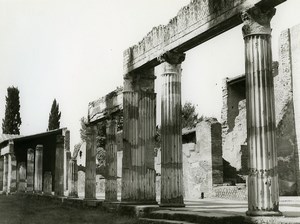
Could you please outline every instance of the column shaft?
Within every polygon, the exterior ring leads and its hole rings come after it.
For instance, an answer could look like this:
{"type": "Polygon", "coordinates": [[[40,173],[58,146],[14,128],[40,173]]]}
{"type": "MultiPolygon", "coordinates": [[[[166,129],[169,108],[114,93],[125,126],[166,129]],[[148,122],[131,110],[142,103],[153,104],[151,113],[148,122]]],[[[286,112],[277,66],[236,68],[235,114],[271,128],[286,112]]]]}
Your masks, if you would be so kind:
{"type": "Polygon", "coordinates": [[[69,197],[78,197],[78,172],[77,161],[76,159],[72,159],[69,161],[69,165],[68,172],[69,170],[68,181],[68,189],[69,197]]]}
{"type": "Polygon", "coordinates": [[[57,136],[56,137],[56,146],[55,165],[55,174],[54,178],[55,178],[54,182],[55,188],[54,187],[55,195],[58,196],[64,196],[64,136],[60,135],[59,135],[57,136]]]}
{"type": "Polygon", "coordinates": [[[47,195],[51,195],[52,193],[52,176],[51,172],[46,172],[44,173],[43,184],[43,193],[47,195]]]}
{"type": "Polygon", "coordinates": [[[162,86],[161,109],[161,154],[161,206],[169,206],[180,207],[184,206],[183,195],[183,180],[182,157],[182,136],[181,113],[181,62],[184,60],[185,54],[177,55],[167,53],[161,57],[163,63],[160,65],[162,76],[162,86]]]}
{"type": "Polygon", "coordinates": [[[4,171],[4,156],[0,156],[0,191],[3,191],[3,185],[4,171]]]}
{"type": "Polygon", "coordinates": [[[123,105],[123,112],[124,118],[123,133],[124,147],[122,169],[122,202],[136,204],[140,203],[147,204],[151,204],[156,203],[155,181],[156,173],[154,167],[154,141],[156,129],[156,95],[154,92],[154,68],[144,73],[139,74],[138,78],[126,77],[124,82],[123,105]]]}
{"type": "Polygon", "coordinates": [[[15,192],[16,190],[16,159],[14,154],[10,153],[8,155],[8,167],[7,184],[7,193],[15,192]]]}
{"type": "Polygon", "coordinates": [[[25,192],[26,188],[26,166],[25,162],[21,162],[18,164],[17,175],[17,190],[20,192],[25,192]]]}
{"type": "Polygon", "coordinates": [[[67,129],[65,133],[64,144],[64,152],[65,150],[64,159],[64,191],[66,192],[68,189],[68,170],[69,162],[71,158],[70,145],[70,131],[68,130],[67,129]]]}
{"type": "Polygon", "coordinates": [[[36,146],[35,155],[35,162],[34,179],[34,192],[37,193],[42,193],[43,179],[43,145],[38,145],[36,146]]]}
{"type": "Polygon", "coordinates": [[[95,127],[87,127],[86,136],[87,136],[86,143],[86,161],[85,182],[85,199],[95,199],[96,197],[96,140],[97,128],[95,127]]]}
{"type": "Polygon", "coordinates": [[[32,149],[28,149],[27,154],[27,173],[26,177],[27,181],[26,191],[31,193],[33,192],[34,180],[34,150],[32,149]]]}
{"type": "Polygon", "coordinates": [[[3,171],[3,192],[7,192],[8,174],[8,156],[7,154],[2,157],[4,157],[3,164],[4,162],[3,171]]]}
{"type": "Polygon", "coordinates": [[[106,133],[106,165],[107,175],[105,181],[105,200],[108,201],[117,201],[117,146],[116,141],[117,125],[116,120],[112,119],[113,120],[107,120],[106,133]]]}
{"type": "Polygon", "coordinates": [[[270,21],[275,12],[274,10],[264,13],[258,8],[256,8],[243,14],[244,25],[243,30],[245,45],[246,92],[247,102],[246,106],[247,112],[247,142],[249,153],[248,199],[248,209],[247,214],[252,216],[263,215],[280,215],[279,208],[278,169],[277,171],[277,150],[275,133],[276,129],[275,119],[274,90],[272,68],[271,36],[270,21]]]}

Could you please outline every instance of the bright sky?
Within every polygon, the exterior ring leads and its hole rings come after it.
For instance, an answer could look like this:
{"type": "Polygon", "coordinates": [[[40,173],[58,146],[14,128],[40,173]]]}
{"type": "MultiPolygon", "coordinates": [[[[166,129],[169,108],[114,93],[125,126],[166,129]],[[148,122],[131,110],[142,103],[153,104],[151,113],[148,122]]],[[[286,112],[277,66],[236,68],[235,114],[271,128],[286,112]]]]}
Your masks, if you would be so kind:
{"type": "MultiPolygon", "coordinates": [[[[176,15],[180,8],[189,3],[189,0],[88,0],[0,0],[0,119],[4,118],[6,90],[8,86],[17,86],[20,91],[21,115],[22,120],[21,131],[22,135],[32,134],[46,131],[51,104],[55,97],[58,102],[62,113],[61,127],[68,127],[71,132],[71,146],[79,142],[80,118],[87,115],[87,106],[89,102],[102,96],[122,85],[123,50],[138,42],[155,26],[162,24],[167,24],[170,19],[176,15]]],[[[244,74],[244,45],[240,26],[239,26],[187,52],[186,59],[183,63],[182,90],[182,102],[189,101],[197,105],[197,110],[200,115],[215,116],[220,120],[220,116],[222,104],[221,85],[223,77],[244,74]]],[[[273,47],[274,61],[278,58],[278,41],[279,33],[285,29],[300,23],[300,0],[289,0],[277,8],[277,12],[272,21],[273,35],[273,47]]],[[[158,95],[158,108],[160,104],[160,77],[157,77],[156,84],[158,95]]]]}

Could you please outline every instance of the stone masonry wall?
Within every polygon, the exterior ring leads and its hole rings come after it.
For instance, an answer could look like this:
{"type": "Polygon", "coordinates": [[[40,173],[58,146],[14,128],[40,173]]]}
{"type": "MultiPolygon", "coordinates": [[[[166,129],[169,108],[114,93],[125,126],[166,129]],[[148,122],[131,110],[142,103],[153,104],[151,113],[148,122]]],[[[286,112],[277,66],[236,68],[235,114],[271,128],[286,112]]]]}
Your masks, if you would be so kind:
{"type": "Polygon", "coordinates": [[[196,128],[196,144],[192,143],[184,144],[183,147],[183,167],[184,179],[185,199],[191,199],[200,198],[202,191],[206,197],[212,196],[212,189],[214,184],[218,184],[223,183],[223,165],[222,160],[221,127],[220,123],[215,119],[209,119],[199,123],[196,128]]]}
{"type": "Polygon", "coordinates": [[[300,25],[299,25],[292,27],[290,30],[290,55],[292,64],[291,64],[293,79],[292,78],[293,94],[293,101],[294,107],[295,123],[296,137],[296,141],[295,148],[296,146],[295,155],[296,168],[297,178],[297,192],[299,196],[300,194],[300,169],[299,165],[300,143],[300,77],[300,44],[299,40],[300,34],[300,25]]]}

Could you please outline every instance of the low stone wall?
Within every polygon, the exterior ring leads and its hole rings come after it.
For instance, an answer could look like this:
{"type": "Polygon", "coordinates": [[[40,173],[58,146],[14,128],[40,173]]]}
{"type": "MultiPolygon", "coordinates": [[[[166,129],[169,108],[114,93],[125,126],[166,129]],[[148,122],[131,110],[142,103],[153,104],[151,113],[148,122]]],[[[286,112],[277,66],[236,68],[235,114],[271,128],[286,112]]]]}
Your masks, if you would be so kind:
{"type": "Polygon", "coordinates": [[[213,189],[212,193],[212,197],[225,199],[238,200],[247,200],[247,189],[246,185],[239,185],[235,186],[214,186],[213,189]]]}

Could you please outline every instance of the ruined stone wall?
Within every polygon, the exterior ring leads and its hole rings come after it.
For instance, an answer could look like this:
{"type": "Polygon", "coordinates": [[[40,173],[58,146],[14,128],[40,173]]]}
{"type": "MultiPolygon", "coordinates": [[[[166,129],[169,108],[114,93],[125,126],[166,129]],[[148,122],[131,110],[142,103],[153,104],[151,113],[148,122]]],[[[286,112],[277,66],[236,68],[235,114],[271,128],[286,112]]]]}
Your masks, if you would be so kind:
{"type": "Polygon", "coordinates": [[[293,87],[293,99],[294,107],[295,121],[296,139],[296,143],[295,160],[297,167],[296,166],[297,178],[297,192],[299,196],[300,194],[300,168],[299,164],[300,144],[300,77],[300,44],[299,40],[300,34],[300,25],[299,25],[292,27],[290,30],[290,43],[292,67],[293,81],[292,79],[293,87]]]}
{"type": "Polygon", "coordinates": [[[223,183],[223,174],[222,153],[221,126],[219,122],[215,119],[208,119],[197,124],[195,132],[196,132],[196,143],[191,143],[183,144],[183,166],[185,197],[187,199],[191,199],[200,198],[203,191],[205,197],[209,197],[212,193],[212,189],[214,184],[219,184],[223,183]]]}

